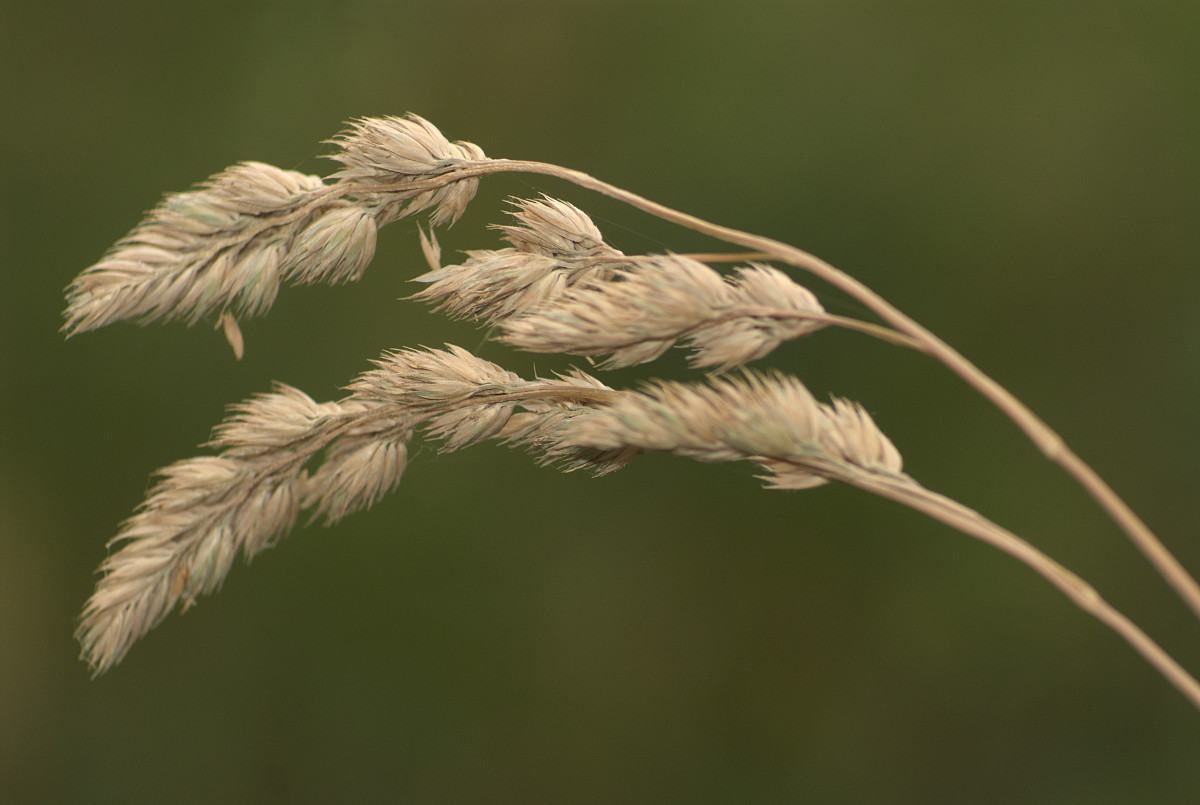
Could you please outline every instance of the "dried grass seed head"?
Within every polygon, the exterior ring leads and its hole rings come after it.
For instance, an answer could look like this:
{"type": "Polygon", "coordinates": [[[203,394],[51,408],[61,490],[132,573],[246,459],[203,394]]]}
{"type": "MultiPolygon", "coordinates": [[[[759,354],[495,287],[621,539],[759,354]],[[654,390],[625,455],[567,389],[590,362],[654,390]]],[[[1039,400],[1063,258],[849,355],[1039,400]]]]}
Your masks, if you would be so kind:
{"type": "Polygon", "coordinates": [[[773,485],[803,488],[826,483],[820,467],[830,463],[845,471],[901,473],[900,454],[859,406],[837,399],[833,405],[820,404],[798,379],[776,373],[762,374],[747,371],[737,378],[716,377],[704,385],[659,381],[638,392],[623,392],[616,400],[566,421],[551,435],[558,441],[541,445],[550,457],[580,448],[666,452],[708,462],[752,460],[768,468],[773,485]]]}
{"type": "Polygon", "coordinates": [[[302,508],[310,508],[331,522],[373,503],[396,484],[403,473],[414,417],[388,403],[357,400],[317,404],[298,390],[278,385],[276,391],[235,405],[228,420],[216,429],[213,445],[224,448],[221,455],[198,457],[174,463],[158,473],[160,479],[136,514],[125,523],[113,543],[121,546],[101,565],[102,576],[83,613],[77,633],[86,659],[98,673],[116,664],[135,641],[156,625],[179,601],[187,607],[200,595],[217,589],[239,551],[248,558],[272,544],[293,526],[302,508]],[[311,477],[304,468],[323,452],[324,458],[311,477]]]}
{"type": "Polygon", "coordinates": [[[68,288],[64,330],[68,336],[123,320],[147,321],[184,318],[193,323],[212,310],[231,308],[245,315],[260,312],[271,305],[278,287],[280,254],[290,239],[288,229],[296,215],[326,189],[320,178],[249,161],[232,167],[208,179],[194,190],[169,195],[97,263],[81,272],[68,288]]]}
{"type": "Polygon", "coordinates": [[[119,661],[136,640],[158,624],[182,599],[186,607],[199,595],[218,588],[239,549],[249,556],[266,547],[293,524],[298,509],[296,467],[286,474],[256,473],[248,463],[228,457],[203,457],[175,463],[160,472],[160,481],[137,513],[125,523],[113,542],[122,546],[100,565],[103,576],[83,612],[77,631],[84,657],[99,674],[119,661]]]}
{"type": "Polygon", "coordinates": [[[776,269],[756,264],[727,279],[702,262],[679,255],[633,257],[607,281],[596,280],[570,290],[524,315],[505,322],[502,340],[521,349],[592,356],[609,354],[601,368],[621,368],[655,359],[681,338],[696,350],[691,363],[699,367],[713,366],[724,370],[767,355],[783,341],[813,332],[826,325],[812,318],[825,312],[813,294],[776,269]]]}

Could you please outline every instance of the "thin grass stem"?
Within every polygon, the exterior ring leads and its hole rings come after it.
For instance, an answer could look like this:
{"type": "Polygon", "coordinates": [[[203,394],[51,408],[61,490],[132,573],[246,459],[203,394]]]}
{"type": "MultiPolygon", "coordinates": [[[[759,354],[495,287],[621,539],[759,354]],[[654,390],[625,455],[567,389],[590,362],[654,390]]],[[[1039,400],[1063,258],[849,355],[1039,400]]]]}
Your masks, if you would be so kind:
{"type": "Polygon", "coordinates": [[[831,472],[840,481],[904,505],[997,548],[1030,568],[1056,587],[1077,606],[1114,631],[1200,711],[1200,683],[1139,627],[1100,596],[1095,589],[1069,570],[1024,540],[960,503],[923,487],[906,477],[864,473],[846,473],[834,468],[831,472]]]}
{"type": "Polygon", "coordinates": [[[897,330],[913,339],[922,351],[939,361],[994,405],[1023,431],[1044,456],[1064,469],[1128,537],[1190,609],[1200,620],[1200,584],[1099,474],[1070,449],[1061,436],[1017,398],[959,352],[860,281],[809,252],[770,238],[719,225],[674,209],[598,179],[583,172],[544,162],[502,159],[459,164],[453,174],[404,185],[407,191],[418,190],[427,181],[432,188],[448,181],[507,172],[538,174],[559,178],[626,203],[649,214],[712,237],[762,253],[810,273],[858,300],[897,330]]]}

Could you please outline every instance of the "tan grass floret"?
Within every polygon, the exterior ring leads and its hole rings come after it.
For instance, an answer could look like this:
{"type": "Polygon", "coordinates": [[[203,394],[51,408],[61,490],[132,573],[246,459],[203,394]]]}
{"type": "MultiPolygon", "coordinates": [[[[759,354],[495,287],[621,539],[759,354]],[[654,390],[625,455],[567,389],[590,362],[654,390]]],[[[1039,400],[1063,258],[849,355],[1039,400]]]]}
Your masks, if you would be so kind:
{"type": "Polygon", "coordinates": [[[540,200],[515,200],[513,215],[520,224],[493,227],[503,232],[512,248],[468,251],[468,261],[459,265],[441,266],[435,251],[436,239],[431,236],[424,241],[428,246],[426,254],[433,270],[414,279],[429,285],[411,298],[436,303],[435,309],[454,317],[496,323],[536,308],[558,297],[568,289],[607,279],[619,267],[630,264],[624,254],[608,245],[588,216],[569,203],[546,197],[540,200]]]}

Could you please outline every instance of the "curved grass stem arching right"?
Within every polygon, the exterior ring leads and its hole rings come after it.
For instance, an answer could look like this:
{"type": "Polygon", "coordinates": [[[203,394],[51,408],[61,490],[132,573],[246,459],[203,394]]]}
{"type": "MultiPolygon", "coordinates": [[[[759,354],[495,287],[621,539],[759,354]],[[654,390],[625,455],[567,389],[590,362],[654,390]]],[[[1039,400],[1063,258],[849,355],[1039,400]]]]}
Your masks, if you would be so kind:
{"type": "MultiPolygon", "coordinates": [[[[572,169],[539,162],[487,158],[476,144],[449,141],[428,121],[414,116],[360,119],[334,141],[341,170],[323,179],[250,161],[221,172],[194,190],[170,195],[68,287],[64,331],[69,336],[117,322],[216,319],[239,355],[243,345],[236,319],[268,312],[282,285],[356,281],[372,260],[379,227],[427,210],[431,227],[459,219],[485,175],[517,171],[557,177],[742,249],[746,254],[627,255],[609,245],[583,210],[552,198],[516,201],[513,224],[498,226],[507,247],[470,251],[459,265],[443,265],[435,236],[421,232],[421,247],[430,266],[415,297],[450,315],[479,321],[501,340],[526,350],[600,357],[600,369],[650,362],[678,343],[692,350],[692,366],[726,372],[768,356],[779,344],[833,327],[848,328],[928,355],[949,368],[1011,419],[1047,457],[1064,468],[1134,542],[1185,603],[1200,617],[1200,586],[1113,490],[1028,408],[954,349],[851,276],[801,249],[682,213],[572,169]],[[876,323],[829,315],[814,294],[770,262],[804,270],[858,300],[881,319],[876,323]],[[723,276],[710,266],[736,258],[749,263],[723,276]]],[[[770,371],[711,375],[702,383],[652,382],[638,389],[616,389],[577,369],[557,377],[527,380],[458,348],[390,351],[349,385],[349,397],[321,404],[287,385],[236,406],[208,444],[217,452],[168,465],[138,511],[122,526],[78,629],[84,657],[98,673],[111,668],[176,605],[185,608],[220,586],[239,552],[248,557],[286,535],[304,510],[330,523],[370,506],[400,482],[411,441],[421,434],[451,451],[492,439],[527,448],[545,463],[602,474],[618,469],[640,454],[657,451],[702,461],[749,461],[764,469],[770,488],[805,489],[836,481],[900,503],[999,549],[1035,571],[1124,640],[1200,710],[1200,684],[1144,632],[1071,571],[972,509],[918,485],[901,467],[900,453],[861,406],[842,400],[818,402],[798,379],[770,371]]]]}

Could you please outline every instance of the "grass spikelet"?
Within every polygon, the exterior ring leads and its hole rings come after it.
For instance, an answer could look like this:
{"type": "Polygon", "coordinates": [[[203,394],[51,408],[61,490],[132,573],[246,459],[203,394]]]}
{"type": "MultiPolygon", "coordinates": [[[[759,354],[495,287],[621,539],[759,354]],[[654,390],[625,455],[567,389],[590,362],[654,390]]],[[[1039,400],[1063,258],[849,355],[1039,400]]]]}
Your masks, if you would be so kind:
{"type": "Polygon", "coordinates": [[[320,282],[332,284],[357,281],[375,253],[377,229],[374,217],[369,211],[355,206],[343,206],[330,209],[303,228],[298,234],[288,254],[284,270],[298,283],[309,284],[320,282]]]}
{"type": "Polygon", "coordinates": [[[344,165],[343,169],[328,177],[345,183],[365,198],[377,201],[381,210],[381,222],[434,207],[430,223],[438,225],[456,222],[477,191],[478,179],[468,178],[452,181],[442,186],[408,195],[395,191],[425,179],[451,173],[462,164],[486,160],[485,153],[475,144],[462,141],[451,143],[435,126],[419,116],[410,115],[406,117],[362,118],[354,122],[350,129],[330,141],[340,147],[340,151],[328,157],[344,165]],[[376,189],[387,193],[372,193],[376,189]]]}
{"type": "Polygon", "coordinates": [[[515,200],[512,214],[520,225],[500,225],[492,227],[504,232],[511,248],[468,251],[468,261],[458,265],[440,266],[438,256],[432,254],[433,242],[424,250],[433,270],[415,278],[428,286],[410,298],[435,303],[435,309],[453,317],[496,323],[544,305],[562,295],[566,290],[608,278],[617,267],[628,264],[624,255],[604,242],[601,233],[583,212],[566,202],[546,197],[541,200],[515,200]]]}

